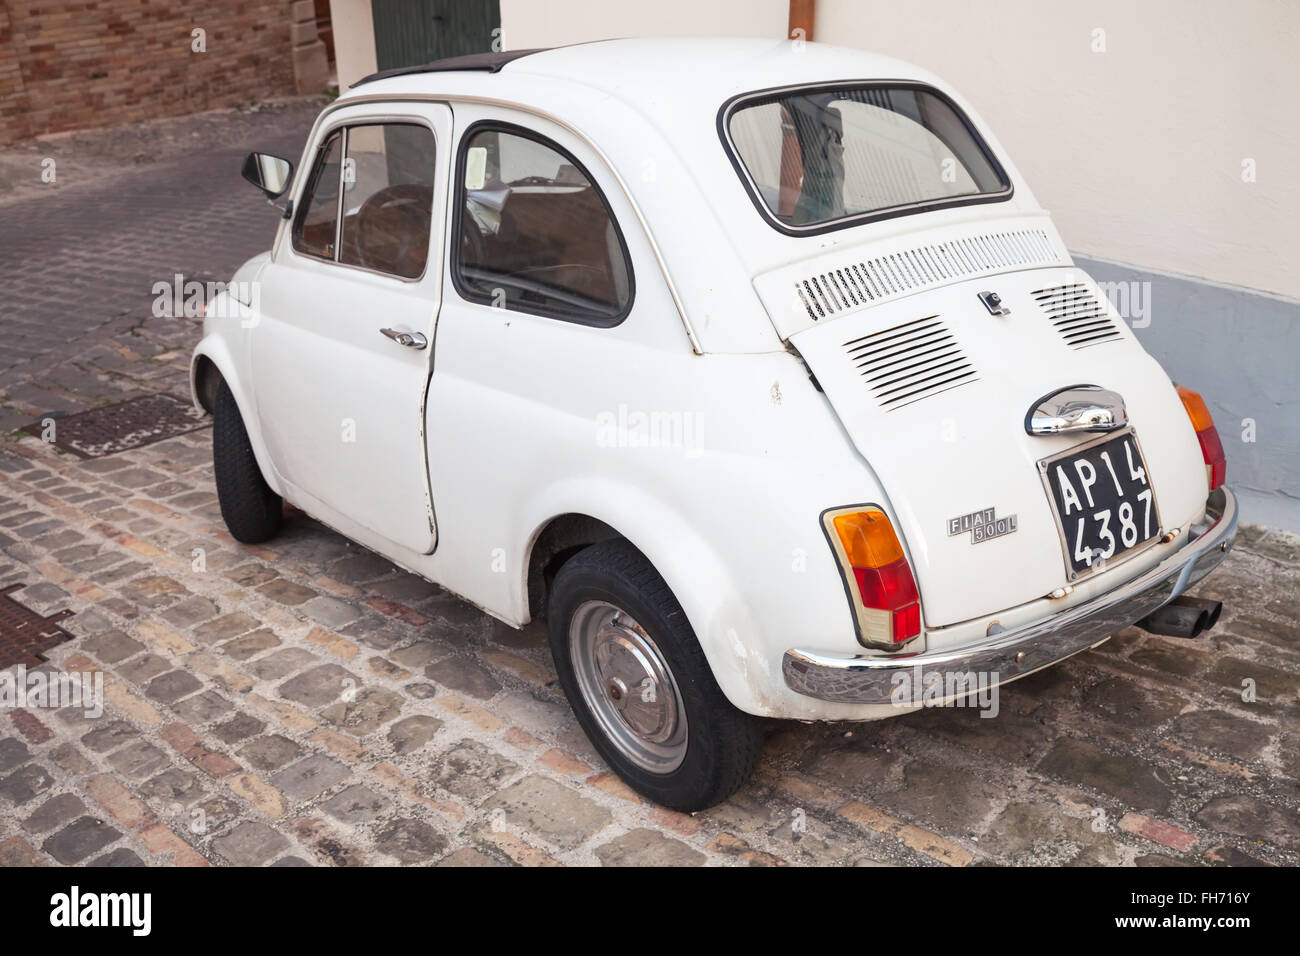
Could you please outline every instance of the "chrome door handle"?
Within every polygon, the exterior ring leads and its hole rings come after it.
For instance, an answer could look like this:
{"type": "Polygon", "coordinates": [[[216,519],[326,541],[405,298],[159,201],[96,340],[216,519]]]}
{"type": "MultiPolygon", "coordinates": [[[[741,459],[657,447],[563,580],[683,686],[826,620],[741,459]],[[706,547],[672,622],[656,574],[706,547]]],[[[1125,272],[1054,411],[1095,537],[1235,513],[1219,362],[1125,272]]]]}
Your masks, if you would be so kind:
{"type": "Polygon", "coordinates": [[[406,332],[388,328],[379,329],[382,334],[403,346],[418,349],[426,349],[428,342],[426,336],[418,332],[406,332]]]}

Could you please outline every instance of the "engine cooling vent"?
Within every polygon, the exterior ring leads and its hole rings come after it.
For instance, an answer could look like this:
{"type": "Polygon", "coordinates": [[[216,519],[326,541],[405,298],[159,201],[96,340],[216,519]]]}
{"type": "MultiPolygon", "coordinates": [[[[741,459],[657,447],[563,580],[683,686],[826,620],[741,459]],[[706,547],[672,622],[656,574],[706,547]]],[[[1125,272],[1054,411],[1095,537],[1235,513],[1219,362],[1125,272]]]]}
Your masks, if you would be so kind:
{"type": "Polygon", "coordinates": [[[1120,333],[1104,306],[1086,285],[1077,283],[1037,290],[1032,294],[1066,343],[1075,350],[1119,338],[1120,333]]]}
{"type": "Polygon", "coordinates": [[[843,343],[847,354],[865,381],[879,405],[887,411],[892,411],[952,388],[977,380],[976,371],[951,333],[937,315],[911,321],[843,343]]]}
{"type": "Polygon", "coordinates": [[[1042,230],[1031,229],[989,234],[919,246],[852,263],[795,281],[795,291],[811,319],[816,321],[864,306],[955,281],[1019,268],[1066,264],[1042,230]]]}

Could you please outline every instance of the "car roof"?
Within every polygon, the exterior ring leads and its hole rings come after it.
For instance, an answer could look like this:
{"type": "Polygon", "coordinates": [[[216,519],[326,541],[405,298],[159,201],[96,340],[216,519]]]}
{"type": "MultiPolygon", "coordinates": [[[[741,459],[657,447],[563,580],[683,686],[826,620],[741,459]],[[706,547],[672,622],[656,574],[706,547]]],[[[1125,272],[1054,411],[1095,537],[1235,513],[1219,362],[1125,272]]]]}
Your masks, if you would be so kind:
{"type": "Polygon", "coordinates": [[[714,111],[729,98],[747,92],[805,83],[857,79],[898,79],[934,83],[936,78],[910,64],[887,56],[826,44],[750,38],[692,37],[611,39],[548,49],[507,51],[454,58],[372,74],[351,87],[364,95],[423,96],[472,91],[529,105],[536,99],[549,99],[550,88],[580,84],[653,114],[675,100],[711,101],[714,111]]]}
{"type": "Polygon", "coordinates": [[[399,76],[427,73],[448,72],[499,72],[505,65],[514,60],[541,51],[546,48],[534,48],[513,51],[481,53],[445,58],[420,65],[395,68],[377,72],[364,77],[352,84],[351,89],[378,80],[399,76]]]}
{"type": "Polygon", "coordinates": [[[389,103],[410,99],[473,104],[471,110],[517,110],[533,114],[533,120],[563,128],[590,147],[632,205],[671,284],[677,307],[700,341],[702,351],[776,351],[782,348],[770,321],[757,322],[736,299],[763,273],[834,250],[895,236],[928,225],[1042,213],[1013,164],[960,94],[928,71],[887,56],[825,44],[749,38],[695,37],[616,39],[536,51],[517,51],[398,71],[368,80],[339,97],[322,115],[352,107],[385,110],[389,103]],[[940,210],[811,236],[789,236],[769,226],[751,200],[720,136],[723,105],[737,96],[770,90],[857,80],[923,83],[945,92],[970,118],[1010,176],[1015,195],[995,205],[940,210]]]}

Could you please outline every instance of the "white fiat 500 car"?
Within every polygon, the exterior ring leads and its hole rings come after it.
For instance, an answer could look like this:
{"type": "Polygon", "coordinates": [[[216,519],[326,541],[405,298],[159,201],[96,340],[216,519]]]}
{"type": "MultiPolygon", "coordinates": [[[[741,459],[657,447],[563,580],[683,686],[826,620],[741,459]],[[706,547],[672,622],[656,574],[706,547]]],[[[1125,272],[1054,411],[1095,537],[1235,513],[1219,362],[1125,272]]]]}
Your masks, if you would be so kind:
{"type": "Polygon", "coordinates": [[[699,809],[730,795],[758,760],[764,717],[870,721],[957,699],[975,679],[997,686],[1094,646],[1130,623],[1189,638],[1215,622],[1220,605],[1183,594],[1222,560],[1236,535],[1237,512],[1216,430],[1199,396],[1171,382],[1067,248],[994,136],[956,92],[931,74],[892,59],[821,45],[707,39],[618,41],[462,58],[368,77],[322,111],[299,164],[253,153],[244,173],[284,209],[271,251],[249,261],[209,308],[191,369],[195,401],[214,415],[215,475],[223,516],[236,539],[256,543],[278,532],[283,500],[516,627],[544,615],[562,689],[598,752],[635,789],[670,808],[699,809]]]}

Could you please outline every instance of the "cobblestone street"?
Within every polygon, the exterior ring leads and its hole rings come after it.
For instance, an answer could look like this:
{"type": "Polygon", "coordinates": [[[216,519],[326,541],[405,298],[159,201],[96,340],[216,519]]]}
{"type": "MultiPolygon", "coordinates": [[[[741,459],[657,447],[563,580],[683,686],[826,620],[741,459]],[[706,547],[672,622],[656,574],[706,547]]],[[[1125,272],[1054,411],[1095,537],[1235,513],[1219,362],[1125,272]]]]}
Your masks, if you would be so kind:
{"type": "Polygon", "coordinates": [[[95,403],[100,387],[71,346],[86,337],[131,328],[149,313],[156,281],[171,284],[178,273],[188,280],[227,280],[240,263],[268,246],[279,216],[239,177],[243,155],[255,147],[299,161],[306,135],[322,103],[321,99],[284,101],[251,111],[223,111],[144,125],[53,136],[0,152],[0,245],[6,262],[0,278],[5,333],[0,344],[0,428],[7,430],[28,417],[27,410],[66,411],[95,403]],[[53,161],[54,183],[42,182],[43,161],[53,161]]]}
{"type": "MultiPolygon", "coordinates": [[[[212,153],[167,147],[145,168],[96,172],[94,156],[111,154],[113,133],[86,134],[88,158],[65,165],[86,175],[43,196],[25,186],[0,200],[4,340],[0,354],[0,591],[42,615],[73,611],[59,623],[73,638],[50,649],[45,671],[103,672],[106,709],[92,718],[80,708],[0,707],[0,864],[323,865],[638,865],[1300,864],[1300,537],[1247,525],[1224,566],[1196,590],[1225,604],[1219,627],[1194,642],[1126,630],[1098,649],[1003,688],[995,720],[966,709],[933,710],[874,724],[809,725],[772,721],[758,774],[733,798],[708,812],[681,816],[640,799],[611,774],[584,738],[559,691],[542,625],[518,632],[290,509],[283,534],[261,548],[236,544],[224,530],[213,487],[209,428],[115,455],[82,460],[15,428],[44,418],[155,392],[188,398],[188,355],[200,332],[197,320],[153,317],[151,285],[173,277],[226,279],[239,262],[269,245],[276,215],[237,175],[240,155],[257,147],[296,159],[317,104],[292,103],[273,110],[175,120],[158,142],[184,143],[193,130],[221,143],[212,153]]],[[[14,176],[36,149],[0,156],[0,171],[14,176]]]]}

